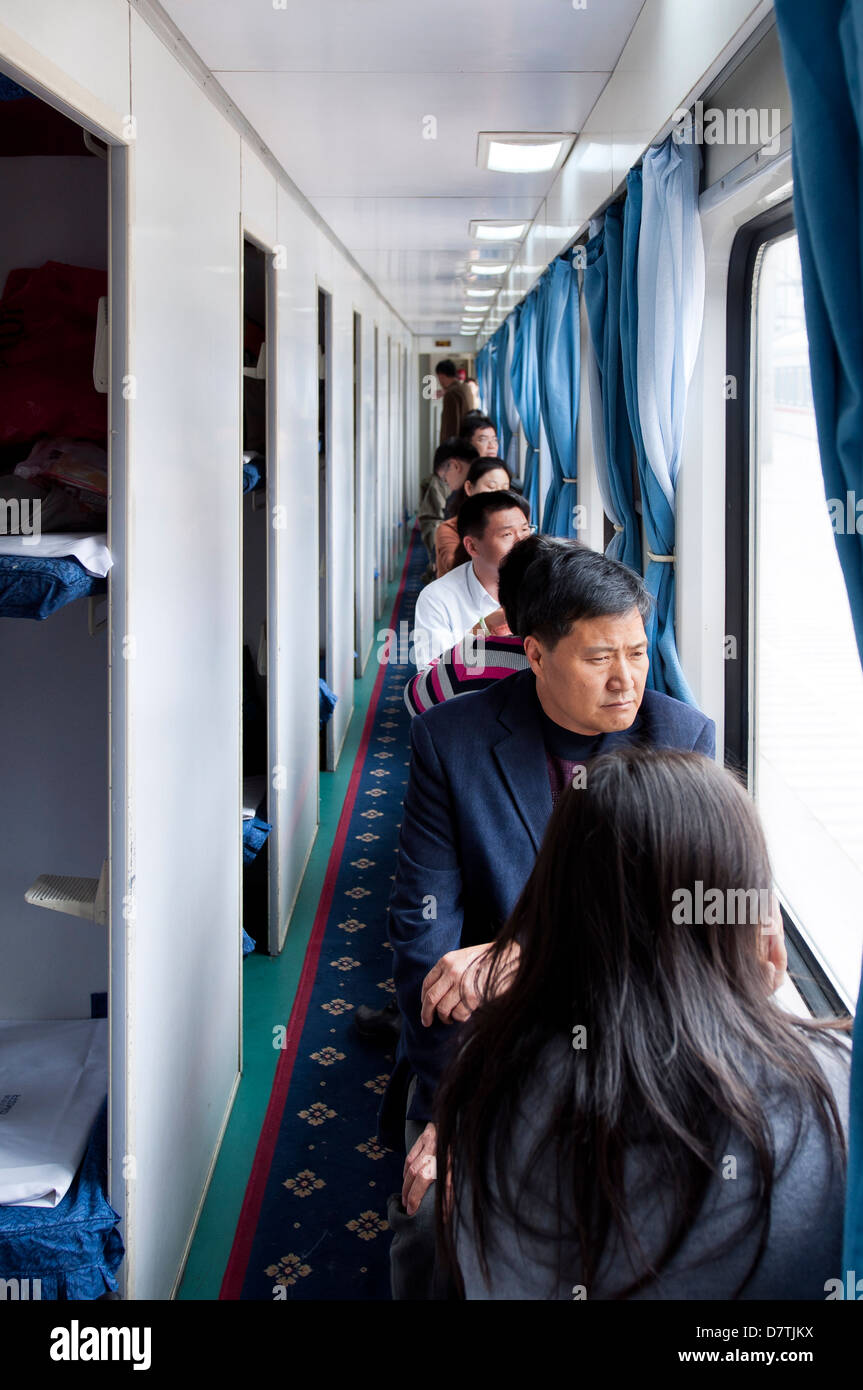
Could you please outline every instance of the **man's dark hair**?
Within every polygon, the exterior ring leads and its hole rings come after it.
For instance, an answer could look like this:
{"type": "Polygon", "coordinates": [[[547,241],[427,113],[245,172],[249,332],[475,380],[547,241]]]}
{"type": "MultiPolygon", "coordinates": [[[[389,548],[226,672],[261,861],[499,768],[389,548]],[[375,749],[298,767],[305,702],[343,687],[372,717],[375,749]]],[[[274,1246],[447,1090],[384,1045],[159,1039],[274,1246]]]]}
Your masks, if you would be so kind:
{"type": "Polygon", "coordinates": [[[511,631],[522,637],[533,635],[552,650],[570,631],[572,624],[583,619],[622,615],[636,608],[644,622],[649,615],[652,601],[640,577],[627,567],[576,541],[549,537],[531,537],[519,542],[500,564],[499,597],[511,631]]]}
{"type": "Polygon", "coordinates": [[[433,460],[433,471],[437,473],[447,463],[453,459],[472,464],[479,456],[477,450],[465,440],[458,437],[453,437],[446,440],[437,448],[433,460]]]}
{"type": "Polygon", "coordinates": [[[529,505],[525,499],[507,490],[489,492],[481,492],[466,498],[459,509],[456,521],[457,531],[462,542],[467,535],[480,540],[485,531],[489,515],[495,512],[518,508],[529,521],[530,511],[529,505]]]}
{"type": "Polygon", "coordinates": [[[460,428],[460,437],[469,440],[476,431],[480,429],[490,428],[496,430],[494,423],[490,418],[480,413],[468,412],[463,419],[460,428]]]}
{"type": "Polygon", "coordinates": [[[456,377],[457,371],[455,363],[450,359],[444,359],[438,363],[435,369],[436,374],[438,374],[454,378],[456,377]]]}

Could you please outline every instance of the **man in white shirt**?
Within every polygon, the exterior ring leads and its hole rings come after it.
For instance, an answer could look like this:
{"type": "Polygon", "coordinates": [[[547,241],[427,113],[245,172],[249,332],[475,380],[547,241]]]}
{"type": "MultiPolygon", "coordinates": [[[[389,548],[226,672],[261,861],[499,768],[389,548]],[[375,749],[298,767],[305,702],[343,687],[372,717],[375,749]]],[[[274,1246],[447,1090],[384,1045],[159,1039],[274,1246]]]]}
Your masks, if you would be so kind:
{"type": "Polygon", "coordinates": [[[523,497],[506,490],[478,493],[466,499],[458,514],[458,532],[470,559],[422,590],[415,606],[414,647],[417,666],[421,669],[458,642],[469,632],[485,632],[506,627],[498,596],[498,567],[505,554],[535,529],[530,524],[529,505],[523,497]]]}

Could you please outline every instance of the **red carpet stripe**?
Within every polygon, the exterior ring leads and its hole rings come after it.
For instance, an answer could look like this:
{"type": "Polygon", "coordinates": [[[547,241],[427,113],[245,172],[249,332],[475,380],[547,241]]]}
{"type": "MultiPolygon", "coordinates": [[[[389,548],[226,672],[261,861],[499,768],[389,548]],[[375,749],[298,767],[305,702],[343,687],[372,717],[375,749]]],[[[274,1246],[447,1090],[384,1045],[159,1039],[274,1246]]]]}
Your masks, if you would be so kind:
{"type": "MultiPolygon", "coordinates": [[[[384,680],[385,666],[381,664],[372,694],[330,857],[306,955],[286,1034],[286,1046],[279,1058],[269,1101],[219,1296],[220,1301],[240,1299],[289,1089],[298,1048],[306,1018],[340,865],[384,680]]],[[[403,597],[409,563],[417,533],[414,529],[407,551],[390,621],[392,629],[403,597]]]]}

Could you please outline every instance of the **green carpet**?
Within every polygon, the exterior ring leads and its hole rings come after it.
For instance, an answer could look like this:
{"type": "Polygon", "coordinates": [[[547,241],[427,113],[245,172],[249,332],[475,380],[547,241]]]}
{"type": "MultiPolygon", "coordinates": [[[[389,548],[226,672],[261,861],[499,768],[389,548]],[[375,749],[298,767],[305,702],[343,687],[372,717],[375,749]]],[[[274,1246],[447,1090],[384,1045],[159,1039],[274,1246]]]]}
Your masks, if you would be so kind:
{"type": "MultiPolygon", "coordinates": [[[[273,1019],[287,1023],[295,996],[344,799],[357,752],[368,706],[379,669],[373,645],[364,676],[354,683],[354,708],[336,772],[320,772],[320,823],[281,955],[276,958],[254,953],[243,964],[243,1074],[177,1296],[181,1300],[217,1300],[267,1106],[280,1053],[272,1046],[273,1019]]],[[[405,552],[399,554],[377,627],[385,625],[397,593],[405,552]]]]}

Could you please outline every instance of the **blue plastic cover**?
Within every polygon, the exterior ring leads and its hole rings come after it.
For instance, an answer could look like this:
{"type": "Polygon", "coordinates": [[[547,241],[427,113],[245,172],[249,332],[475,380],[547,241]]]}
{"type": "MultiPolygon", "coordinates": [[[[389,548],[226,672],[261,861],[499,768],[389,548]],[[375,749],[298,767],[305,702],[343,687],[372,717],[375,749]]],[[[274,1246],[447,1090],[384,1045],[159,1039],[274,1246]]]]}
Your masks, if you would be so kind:
{"type": "Polygon", "coordinates": [[[319,678],[319,728],[323,729],[332,716],[338,697],[328,686],[323,678],[319,678]]]}
{"type": "Polygon", "coordinates": [[[252,491],[257,485],[261,479],[261,470],[256,460],[243,461],[243,493],[252,491]]]}
{"type": "Polygon", "coordinates": [[[243,821],[242,834],[244,863],[252,863],[267,839],[272,827],[271,824],[257,816],[243,821]]]}

